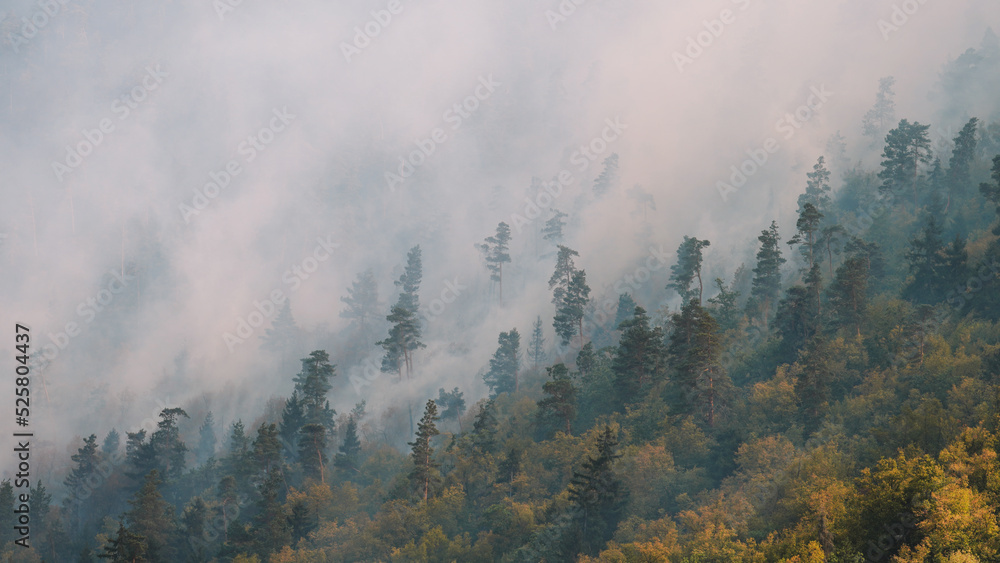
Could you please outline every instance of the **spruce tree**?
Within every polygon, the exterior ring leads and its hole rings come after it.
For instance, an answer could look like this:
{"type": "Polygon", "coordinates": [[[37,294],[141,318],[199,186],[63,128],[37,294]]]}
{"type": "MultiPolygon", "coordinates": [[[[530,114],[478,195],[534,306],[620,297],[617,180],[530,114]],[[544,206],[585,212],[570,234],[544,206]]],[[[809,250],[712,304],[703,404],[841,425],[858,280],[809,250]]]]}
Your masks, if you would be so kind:
{"type": "Polygon", "coordinates": [[[290,305],[290,300],[286,298],[281,306],[277,315],[270,327],[266,329],[262,338],[262,348],[275,354],[280,360],[281,370],[289,368],[297,347],[303,337],[294,319],[290,305]]]}
{"type": "Polygon", "coordinates": [[[684,236],[683,242],[679,246],[677,250],[677,263],[671,266],[671,282],[667,285],[667,289],[674,289],[680,296],[683,303],[696,298],[701,303],[703,291],[703,285],[701,277],[702,258],[702,250],[710,245],[709,240],[700,240],[694,237],[684,236]],[[696,278],[698,282],[697,295],[691,287],[696,278]]]}
{"type": "Polygon", "coordinates": [[[480,245],[480,249],[484,254],[487,267],[491,275],[491,280],[497,282],[499,286],[499,297],[501,307],[503,303],[503,264],[511,262],[511,257],[509,253],[509,245],[511,237],[510,227],[504,221],[498,224],[495,235],[486,238],[484,244],[480,245]]]}
{"type": "Polygon", "coordinates": [[[104,551],[98,557],[104,559],[108,559],[113,563],[133,563],[149,561],[146,557],[148,552],[148,542],[142,535],[129,531],[121,521],[116,533],[104,547],[104,551]]]}
{"type": "Polygon", "coordinates": [[[580,471],[575,471],[568,488],[569,498],[575,512],[574,519],[579,525],[578,536],[580,549],[585,553],[593,555],[602,548],[616,528],[621,517],[627,495],[625,485],[617,475],[614,467],[617,460],[623,457],[617,451],[618,440],[615,432],[607,424],[598,438],[596,456],[591,456],[584,462],[580,471]]]}
{"type": "Polygon", "coordinates": [[[627,293],[620,294],[614,322],[614,326],[616,330],[620,326],[622,322],[633,318],[635,309],[637,305],[631,295],[627,293]]]}
{"type": "Polygon", "coordinates": [[[807,184],[805,192],[798,197],[798,212],[801,217],[804,208],[806,204],[812,204],[821,214],[825,214],[829,208],[831,199],[830,197],[831,189],[830,183],[831,174],[825,165],[825,160],[823,156],[820,156],[813,168],[812,172],[807,173],[807,184]]]}
{"type": "Polygon", "coordinates": [[[277,472],[273,472],[264,481],[260,489],[260,498],[257,504],[257,511],[253,520],[252,531],[254,548],[256,553],[265,559],[291,543],[292,537],[287,515],[279,497],[282,485],[282,476],[277,472]]]}
{"type": "Polygon", "coordinates": [[[663,330],[659,327],[650,327],[650,320],[643,308],[636,305],[632,318],[623,322],[619,327],[622,332],[612,363],[612,370],[615,375],[614,385],[619,404],[624,405],[640,400],[644,394],[652,384],[662,379],[665,374],[665,351],[663,343],[663,330]]]}
{"type": "Polygon", "coordinates": [[[116,455],[120,447],[120,434],[113,427],[106,436],[102,444],[101,451],[105,458],[109,459],[116,455]]]}
{"type": "Polygon", "coordinates": [[[215,425],[214,418],[212,412],[208,411],[199,430],[199,442],[197,452],[197,459],[199,464],[203,464],[210,458],[214,457],[217,441],[214,425],[215,425]]]}
{"type": "Polygon", "coordinates": [[[277,425],[273,423],[267,424],[262,422],[258,429],[257,436],[253,442],[251,454],[258,472],[270,473],[275,469],[280,467],[282,446],[278,437],[278,432],[277,425]]]}
{"type": "Polygon", "coordinates": [[[757,266],[753,269],[754,277],[752,283],[751,295],[748,304],[748,313],[757,313],[762,315],[763,325],[766,331],[768,325],[769,315],[777,302],[781,287],[781,276],[780,267],[787,261],[782,257],[779,243],[780,239],[776,221],[772,221],[770,228],[761,232],[758,239],[762,245],[757,254],[757,266]]]}
{"type": "Polygon", "coordinates": [[[670,336],[667,350],[675,371],[675,376],[672,382],[678,407],[684,411],[693,412],[699,409],[704,410],[706,421],[709,426],[713,425],[721,394],[727,389],[728,382],[719,362],[721,347],[718,324],[708,311],[695,301],[690,301],[676,314],[672,316],[673,331],[670,336]]]}
{"type": "Polygon", "coordinates": [[[864,116],[862,125],[864,135],[869,136],[877,140],[884,134],[895,120],[894,105],[894,94],[893,87],[896,80],[891,76],[881,78],[875,104],[864,116]]]}
{"type": "Polygon", "coordinates": [[[833,281],[827,291],[830,306],[836,326],[854,328],[857,338],[861,338],[861,324],[866,314],[868,302],[868,289],[869,281],[881,260],[877,245],[867,243],[860,239],[855,238],[844,247],[848,255],[837,270],[833,281]]]}
{"type": "Polygon", "coordinates": [[[433,460],[433,449],[430,444],[431,438],[439,434],[435,422],[439,419],[436,405],[433,400],[428,400],[423,416],[418,425],[415,441],[408,444],[412,447],[411,456],[414,466],[410,474],[410,478],[416,489],[422,493],[424,503],[428,500],[432,486],[439,480],[438,464],[433,460]]]}
{"type": "Polygon", "coordinates": [[[361,443],[357,433],[357,422],[353,416],[348,421],[345,431],[345,437],[343,443],[339,448],[334,460],[335,467],[350,472],[358,472],[359,468],[359,456],[361,449],[361,443]]]}
{"type": "Polygon", "coordinates": [[[954,140],[954,146],[948,167],[947,178],[949,186],[949,194],[954,194],[958,196],[963,196],[968,193],[971,182],[971,166],[975,162],[978,142],[976,136],[979,120],[973,116],[964,126],[954,140]]]}
{"type": "Polygon", "coordinates": [[[943,291],[949,288],[943,282],[948,279],[948,273],[946,269],[945,246],[941,238],[942,230],[934,216],[929,214],[925,218],[923,227],[918,236],[911,240],[910,248],[907,252],[906,256],[913,279],[902,291],[901,296],[917,303],[929,304],[940,300],[943,296],[943,291]]]}
{"type": "Polygon", "coordinates": [[[800,249],[807,262],[806,271],[811,270],[816,263],[816,252],[815,252],[819,227],[824,216],[814,204],[806,202],[801,209],[796,225],[797,233],[786,243],[790,246],[801,245],[800,249]]]}
{"type": "Polygon", "coordinates": [[[347,289],[348,295],[340,298],[346,307],[340,312],[339,316],[350,320],[357,328],[364,338],[368,339],[372,325],[378,313],[379,303],[378,285],[372,269],[368,269],[364,272],[358,274],[356,280],[352,281],[351,287],[347,289]]]}
{"type": "Polygon", "coordinates": [[[542,426],[563,427],[566,434],[572,434],[571,424],[576,415],[576,395],[577,391],[569,375],[569,371],[565,364],[560,363],[546,369],[550,380],[543,384],[542,390],[545,396],[537,402],[538,412],[537,417],[542,426]]]}
{"type": "MultiPolygon", "coordinates": [[[[979,188],[980,192],[987,200],[995,205],[996,216],[1000,216],[1000,155],[997,155],[992,162],[993,163],[991,177],[992,182],[987,182],[981,183],[979,188]]],[[[1000,235],[1000,222],[990,231],[995,235],[1000,235]]]]}
{"type": "Polygon", "coordinates": [[[293,392],[290,398],[286,400],[282,413],[282,417],[279,428],[279,437],[282,443],[284,452],[287,458],[293,462],[297,454],[297,447],[296,447],[299,429],[306,423],[305,412],[302,403],[298,398],[297,392],[293,392]]]}
{"type": "Polygon", "coordinates": [[[490,370],[483,376],[485,382],[490,388],[491,398],[501,393],[510,393],[518,391],[518,376],[520,361],[520,337],[516,327],[508,332],[501,332],[498,338],[498,347],[490,361],[490,370]]]}
{"type": "Polygon", "coordinates": [[[553,322],[555,333],[561,337],[563,346],[568,344],[574,335],[579,334],[581,343],[583,346],[583,319],[587,305],[590,301],[589,296],[591,290],[586,281],[586,272],[582,270],[575,270],[572,275],[571,281],[562,297],[561,302],[557,307],[553,322]]]}
{"type": "Polygon", "coordinates": [[[480,404],[478,412],[475,418],[472,435],[473,443],[477,448],[486,453],[494,453],[497,444],[496,435],[498,423],[495,413],[496,408],[493,399],[480,404]]]}
{"type": "Polygon", "coordinates": [[[186,561],[207,561],[211,559],[210,551],[211,545],[206,539],[210,537],[207,533],[211,528],[210,516],[208,506],[201,497],[196,496],[186,505],[181,517],[181,528],[182,536],[188,540],[183,543],[182,551],[186,561]]]}
{"type": "Polygon", "coordinates": [[[180,438],[179,430],[177,426],[177,419],[182,416],[189,419],[188,415],[182,408],[170,408],[161,410],[157,429],[150,437],[150,444],[153,449],[156,460],[156,466],[160,474],[172,482],[179,478],[182,474],[186,464],[185,459],[188,448],[180,438]]]}
{"type": "Polygon", "coordinates": [[[539,365],[545,361],[546,357],[544,346],[545,342],[542,319],[539,315],[534,323],[530,341],[527,350],[528,358],[532,363],[532,368],[537,369],[539,365]]]}

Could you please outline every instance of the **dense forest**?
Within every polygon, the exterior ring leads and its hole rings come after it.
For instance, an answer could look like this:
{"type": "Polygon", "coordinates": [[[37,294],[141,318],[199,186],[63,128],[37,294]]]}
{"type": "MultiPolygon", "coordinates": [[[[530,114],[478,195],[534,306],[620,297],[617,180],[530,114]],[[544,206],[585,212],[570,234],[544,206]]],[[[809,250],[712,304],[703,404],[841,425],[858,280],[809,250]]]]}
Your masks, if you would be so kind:
{"type": "MultiPolygon", "coordinates": [[[[331,394],[381,378],[401,383],[434,375],[420,369],[427,293],[420,244],[399,257],[392,305],[381,303],[374,273],[361,272],[342,300],[354,344],[284,359],[281,377],[293,392],[230,422],[183,407],[162,408],[152,431],[114,429],[101,437],[82,428],[61,482],[35,482],[30,497],[32,521],[29,550],[15,544],[15,491],[9,479],[0,483],[0,532],[6,561],[224,562],[471,561],[687,562],[981,562],[1000,561],[1000,121],[967,116],[952,138],[933,139],[929,125],[896,116],[894,81],[886,77],[863,124],[863,144],[880,164],[873,168],[847,160],[845,139],[837,134],[801,180],[795,224],[761,218],[752,262],[713,264],[727,275],[710,279],[703,255],[712,243],[695,232],[676,242],[667,286],[620,294],[615,308],[602,314],[580,262],[589,249],[569,246],[573,211],[547,210],[538,243],[552,276],[531,281],[551,291],[551,309],[532,312],[534,324],[499,332],[493,356],[468,365],[467,379],[486,383],[488,397],[465,396],[477,387],[443,389],[412,407],[406,448],[379,433],[365,400],[346,413],[331,408],[331,394]],[[382,355],[369,380],[349,379],[337,365],[357,365],[374,344],[382,355]]],[[[476,240],[496,307],[519,308],[517,292],[504,292],[517,233],[503,221],[476,240]]],[[[993,35],[946,68],[945,79],[958,84],[969,65],[1000,67],[1000,46],[993,35]]],[[[286,303],[259,343],[281,355],[303,337],[286,303]]],[[[618,178],[618,154],[610,155],[591,187],[593,197],[605,195],[618,178]]]]}

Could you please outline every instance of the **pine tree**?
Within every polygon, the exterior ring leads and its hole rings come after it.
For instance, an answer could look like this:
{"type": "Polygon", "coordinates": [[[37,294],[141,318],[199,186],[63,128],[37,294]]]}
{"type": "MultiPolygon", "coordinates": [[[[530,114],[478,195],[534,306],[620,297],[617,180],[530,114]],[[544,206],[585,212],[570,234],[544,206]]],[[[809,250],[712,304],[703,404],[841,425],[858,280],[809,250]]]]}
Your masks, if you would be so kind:
{"type": "Polygon", "coordinates": [[[571,424],[576,415],[576,389],[570,378],[568,369],[565,364],[560,363],[546,369],[550,380],[543,384],[543,392],[546,396],[537,402],[539,422],[544,426],[563,426],[566,434],[572,434],[571,424]]]}
{"type": "Polygon", "coordinates": [[[325,467],[327,460],[325,452],[327,445],[327,434],[326,429],[322,424],[312,423],[307,423],[300,429],[299,444],[299,457],[304,474],[307,478],[318,479],[321,483],[325,483],[325,467]]]}
{"type": "Polygon", "coordinates": [[[831,175],[825,164],[824,156],[820,156],[813,168],[812,172],[807,173],[807,184],[805,192],[798,197],[798,212],[800,216],[802,215],[805,205],[810,204],[814,206],[818,212],[822,215],[829,209],[831,199],[830,196],[831,188],[829,183],[831,175]]]}
{"type": "MultiPolygon", "coordinates": [[[[992,183],[988,182],[981,183],[979,188],[982,195],[990,202],[996,206],[996,214],[1000,217],[1000,154],[993,158],[992,174],[991,175],[992,183]]],[[[995,235],[1000,235],[1000,224],[998,224],[990,231],[995,235]]]]}
{"type": "Polygon", "coordinates": [[[116,455],[120,446],[120,436],[116,429],[112,428],[106,436],[102,444],[101,451],[105,458],[109,459],[116,455]]]}
{"type": "Polygon", "coordinates": [[[124,472],[126,476],[135,481],[142,480],[147,473],[157,467],[156,452],[151,442],[146,442],[146,431],[142,429],[134,433],[132,432],[126,432],[126,468],[124,472]]]}
{"type": "Polygon", "coordinates": [[[331,379],[336,375],[335,366],[331,364],[327,352],[319,349],[310,353],[309,357],[301,359],[302,368],[299,374],[294,378],[295,386],[295,393],[299,398],[304,414],[305,423],[322,424],[327,430],[332,430],[334,425],[333,419],[336,413],[330,408],[327,396],[332,387],[331,379]]]}
{"type": "Polygon", "coordinates": [[[785,297],[779,304],[775,320],[775,324],[782,341],[781,347],[784,357],[789,361],[794,361],[797,351],[818,332],[820,325],[821,304],[820,299],[822,290],[818,264],[813,264],[806,277],[807,286],[794,286],[787,291],[785,297]]]}
{"type": "MultiPolygon", "coordinates": [[[[598,359],[592,342],[589,342],[581,348],[577,355],[576,362],[576,368],[581,377],[585,379],[592,373],[596,366],[598,359]]],[[[634,317],[634,308],[633,310],[633,319],[634,317]]]]}
{"type": "Polygon", "coordinates": [[[553,322],[556,334],[561,337],[563,345],[567,345],[574,335],[579,334],[582,347],[583,343],[583,319],[589,299],[590,289],[586,281],[586,272],[582,270],[575,270],[572,275],[572,279],[565,292],[560,303],[557,307],[553,322]]]}
{"type": "MultiPolygon", "coordinates": [[[[71,531],[75,533],[83,520],[85,503],[94,491],[91,479],[96,473],[99,462],[96,442],[97,436],[93,434],[84,440],[84,445],[70,458],[75,465],[63,482],[67,491],[67,496],[63,501],[71,531]]],[[[13,506],[10,512],[4,512],[7,505],[3,503],[3,495],[0,495],[0,534],[3,534],[12,529],[12,525],[7,527],[2,519],[5,515],[12,514],[13,506]]],[[[10,486],[9,481],[4,480],[4,486],[10,486]]],[[[0,535],[0,542],[2,542],[4,535],[0,535]]]]}
{"type": "Polygon", "coordinates": [[[839,225],[833,225],[822,228],[818,236],[817,245],[823,255],[824,253],[828,259],[829,277],[832,278],[834,274],[833,265],[833,255],[840,252],[839,247],[843,242],[847,235],[843,227],[839,225]]]}
{"type": "Polygon", "coordinates": [[[976,134],[979,120],[973,116],[965,125],[954,140],[954,146],[948,168],[947,178],[950,189],[949,193],[958,196],[963,196],[968,193],[971,182],[971,167],[975,160],[977,149],[977,141],[976,134]]]}
{"type": "Polygon", "coordinates": [[[548,283],[549,289],[553,291],[553,296],[552,303],[558,307],[563,301],[565,295],[572,281],[573,275],[577,270],[573,258],[575,256],[579,256],[578,252],[562,245],[558,245],[558,250],[557,261],[554,272],[548,283]]]}
{"type": "Polygon", "coordinates": [[[209,549],[211,544],[205,539],[210,537],[206,532],[210,530],[209,511],[208,505],[201,498],[196,496],[186,506],[181,517],[181,529],[183,537],[187,538],[183,549],[185,561],[207,561],[211,559],[209,549]]]}
{"type": "Polygon", "coordinates": [[[350,472],[358,472],[359,468],[359,456],[361,449],[361,443],[357,433],[357,423],[354,417],[350,417],[345,430],[345,437],[343,443],[338,449],[334,462],[335,467],[350,472]]]}
{"type": "MultiPolygon", "coordinates": [[[[612,370],[615,375],[615,386],[619,404],[624,405],[639,400],[653,383],[663,378],[666,358],[663,343],[663,330],[659,327],[650,327],[649,318],[642,307],[637,306],[634,310],[633,318],[622,323],[619,327],[622,332],[612,363],[612,370]]],[[[687,303],[697,303],[692,300],[687,303]]]]}
{"type": "Polygon", "coordinates": [[[352,281],[351,287],[347,289],[348,295],[339,299],[347,306],[340,313],[339,317],[348,319],[357,326],[357,330],[362,334],[364,338],[368,340],[372,325],[378,313],[379,303],[378,285],[372,269],[368,269],[364,272],[358,274],[356,280],[352,281]]]}
{"type": "Polygon", "coordinates": [[[460,418],[465,408],[465,401],[463,397],[463,392],[456,387],[450,392],[446,392],[442,387],[439,391],[439,396],[435,403],[443,408],[440,414],[441,419],[446,420],[455,420],[460,422],[460,418]]]}
{"type": "Polygon", "coordinates": [[[39,479],[34,488],[29,488],[29,507],[31,522],[31,532],[37,538],[48,536],[47,531],[48,516],[51,508],[52,497],[46,490],[41,479],[39,479]]]}
{"type": "Polygon", "coordinates": [[[701,303],[703,291],[703,286],[701,276],[701,270],[703,258],[702,253],[703,248],[710,246],[710,242],[706,240],[701,240],[692,237],[684,236],[683,242],[679,246],[677,250],[677,263],[671,266],[671,283],[667,285],[667,289],[674,289],[685,303],[695,297],[695,292],[690,288],[696,277],[698,281],[697,300],[701,303]]]}
{"type": "Polygon", "coordinates": [[[618,440],[612,428],[606,425],[597,442],[597,455],[588,457],[580,471],[575,471],[568,488],[569,498],[575,510],[575,519],[579,524],[579,540],[582,551],[589,554],[595,554],[604,545],[616,528],[624,507],[624,503],[627,495],[624,484],[618,477],[614,469],[615,462],[622,457],[617,451],[618,440]]]}
{"type": "Polygon", "coordinates": [[[491,274],[491,280],[499,283],[499,294],[500,304],[502,307],[503,301],[503,264],[511,262],[511,257],[509,253],[509,245],[511,237],[510,228],[504,221],[498,224],[495,235],[486,238],[484,244],[480,245],[480,250],[484,253],[487,267],[491,274]]]}
{"type": "Polygon", "coordinates": [[[158,489],[161,482],[158,471],[154,470],[147,475],[141,488],[129,502],[131,509],[125,514],[129,532],[145,539],[148,550],[148,558],[153,561],[168,561],[172,560],[175,549],[174,535],[176,531],[176,526],[173,507],[163,499],[158,489]]]}
{"type": "Polygon", "coordinates": [[[863,133],[876,140],[881,137],[895,120],[894,105],[894,93],[893,88],[895,81],[894,77],[889,76],[880,79],[879,88],[874,106],[866,113],[863,119],[863,133]]]}
{"type": "Polygon", "coordinates": [[[527,350],[529,359],[532,363],[532,368],[537,369],[539,365],[545,361],[546,357],[544,346],[545,342],[544,336],[542,319],[539,315],[533,325],[531,338],[527,350]]]}
{"type": "Polygon", "coordinates": [[[510,393],[518,391],[518,374],[520,362],[520,339],[518,331],[515,327],[508,332],[501,332],[498,338],[498,347],[490,361],[490,369],[484,376],[484,380],[490,388],[491,398],[503,393],[510,393]]]}
{"type": "Polygon", "coordinates": [[[287,515],[279,497],[283,477],[277,472],[273,472],[264,481],[260,489],[260,499],[257,503],[257,512],[253,520],[252,533],[255,552],[265,559],[291,543],[292,537],[287,515]]]}
{"type": "Polygon", "coordinates": [[[408,377],[412,377],[413,365],[412,352],[427,346],[420,341],[421,333],[420,321],[417,316],[419,308],[419,288],[422,277],[421,251],[419,245],[412,248],[407,255],[407,264],[404,272],[394,284],[402,289],[397,302],[391,309],[387,319],[392,325],[387,339],[377,342],[385,351],[382,361],[381,370],[387,373],[395,372],[402,378],[404,366],[408,377]]]}
{"type": "Polygon", "coordinates": [[[3,479],[0,483],[0,545],[6,545],[15,538],[14,532],[15,520],[14,512],[15,506],[15,493],[10,479],[3,479]]]}
{"type": "Polygon", "coordinates": [[[918,204],[917,195],[918,191],[920,166],[931,162],[931,147],[928,135],[929,125],[923,125],[903,119],[898,126],[887,134],[885,147],[882,154],[883,160],[881,164],[882,169],[877,176],[883,181],[880,190],[885,196],[891,196],[907,186],[912,188],[915,209],[918,204]]]}
{"type": "Polygon", "coordinates": [[[616,316],[614,322],[614,326],[616,330],[621,324],[621,323],[634,317],[634,312],[637,305],[631,295],[627,293],[623,293],[619,295],[619,300],[616,312],[616,316]]]}
{"type": "Polygon", "coordinates": [[[564,235],[563,231],[566,223],[567,214],[562,212],[554,208],[552,210],[553,215],[546,222],[542,231],[544,240],[550,241],[558,245],[563,241],[564,235]]]}
{"type": "Polygon", "coordinates": [[[601,197],[616,186],[619,178],[619,157],[617,153],[613,153],[603,160],[603,169],[601,173],[594,181],[594,192],[597,197],[601,197]]]}
{"type": "Polygon", "coordinates": [[[215,424],[212,412],[208,411],[199,430],[199,442],[197,452],[197,459],[199,464],[203,464],[209,459],[214,457],[217,441],[214,426],[215,424]]]}
{"type": "Polygon", "coordinates": [[[770,228],[761,232],[758,240],[762,243],[757,255],[757,266],[753,269],[754,277],[752,283],[751,295],[748,304],[748,313],[755,312],[762,314],[763,324],[766,331],[768,325],[769,313],[777,302],[781,287],[781,265],[787,261],[782,256],[779,244],[780,239],[776,221],[772,221],[770,228]]]}
{"type": "Polygon", "coordinates": [[[806,268],[807,271],[811,270],[816,263],[816,254],[815,249],[817,241],[817,234],[819,230],[821,222],[824,216],[812,203],[807,202],[802,207],[796,224],[797,232],[787,243],[790,246],[801,245],[800,249],[808,264],[806,268]]]}
{"type": "Polygon", "coordinates": [[[433,459],[433,449],[430,444],[431,438],[439,434],[435,422],[439,419],[436,405],[433,400],[428,400],[424,414],[418,425],[415,442],[407,444],[412,447],[411,456],[414,466],[410,474],[410,478],[416,489],[422,492],[424,502],[428,500],[432,486],[439,480],[438,465],[433,459]]]}
{"type": "Polygon", "coordinates": [[[236,477],[241,484],[247,482],[251,474],[251,464],[250,441],[249,437],[245,434],[245,428],[241,420],[238,420],[231,425],[227,456],[224,462],[224,471],[230,475],[236,477]]]}
{"type": "Polygon", "coordinates": [[[803,352],[800,362],[800,368],[795,379],[795,391],[804,425],[807,435],[813,433],[818,429],[829,406],[830,394],[830,385],[833,375],[829,368],[831,360],[829,343],[820,335],[810,340],[803,352]]]}

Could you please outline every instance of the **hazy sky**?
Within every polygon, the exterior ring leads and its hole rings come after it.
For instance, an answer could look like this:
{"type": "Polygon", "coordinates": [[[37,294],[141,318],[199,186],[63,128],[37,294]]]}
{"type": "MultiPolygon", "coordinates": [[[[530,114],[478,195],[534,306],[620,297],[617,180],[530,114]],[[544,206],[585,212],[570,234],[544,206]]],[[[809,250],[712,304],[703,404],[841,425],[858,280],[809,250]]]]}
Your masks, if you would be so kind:
{"type": "MultiPolygon", "coordinates": [[[[497,332],[517,327],[525,338],[536,315],[542,315],[551,342],[550,259],[537,260],[535,230],[549,215],[531,221],[525,214],[533,179],[568,178],[550,205],[572,214],[567,244],[577,250],[596,297],[661,251],[671,256],[684,233],[712,240],[706,269],[728,277],[758,232],[774,218],[788,231],[806,175],[834,131],[844,134],[852,160],[872,151],[860,132],[861,117],[874,101],[880,76],[896,77],[896,114],[953,134],[969,115],[996,121],[998,102],[986,95],[956,109],[939,90],[941,67],[981,41],[989,25],[1000,30],[1000,5],[994,1],[782,0],[649,1],[405,0],[355,2],[198,0],[104,3],[77,0],[5,1],[0,4],[0,186],[2,191],[0,308],[11,345],[15,321],[31,326],[36,353],[47,343],[54,358],[33,382],[33,425],[58,453],[73,436],[134,428],[165,405],[215,409],[220,424],[260,414],[266,399],[291,392],[291,373],[279,373],[258,347],[262,326],[244,343],[229,347],[225,341],[275,289],[290,297],[296,321],[332,352],[345,323],[340,300],[356,273],[372,267],[388,304],[407,249],[420,243],[424,256],[423,304],[443,303],[425,329],[428,348],[417,357],[418,380],[395,386],[387,376],[357,394],[346,380],[363,367],[338,363],[340,383],[331,399],[342,413],[363,397],[376,409],[435,396],[439,387],[462,387],[470,404],[486,391],[476,374],[496,347],[497,332]],[[489,303],[487,274],[473,245],[492,233],[500,220],[515,225],[511,271],[503,309],[489,303]],[[771,140],[772,151],[744,185],[723,199],[716,186],[771,140]],[[613,192],[595,199],[590,188],[611,152],[620,156],[621,178],[613,192]],[[637,184],[656,201],[643,217],[629,191],[637,184]]],[[[648,283],[655,290],[667,279],[664,265],[648,283]]]]}

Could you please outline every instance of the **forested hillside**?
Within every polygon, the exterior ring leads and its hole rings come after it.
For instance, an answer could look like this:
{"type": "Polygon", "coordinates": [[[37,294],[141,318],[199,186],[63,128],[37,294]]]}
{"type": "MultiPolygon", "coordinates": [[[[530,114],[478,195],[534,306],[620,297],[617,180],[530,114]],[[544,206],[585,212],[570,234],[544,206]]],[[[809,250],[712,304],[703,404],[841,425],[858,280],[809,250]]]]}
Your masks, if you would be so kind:
{"type": "MultiPolygon", "coordinates": [[[[661,243],[671,249],[668,284],[620,293],[616,306],[605,312],[582,266],[590,251],[567,234],[574,212],[549,208],[538,226],[537,257],[552,274],[525,282],[550,293],[550,307],[526,313],[537,321],[498,333],[492,357],[463,357],[465,386],[444,388],[392,416],[404,422],[405,447],[363,399],[347,413],[330,405],[377,380],[399,385],[436,376],[421,366],[428,303],[449,295],[424,284],[426,244],[414,244],[406,255],[376,257],[394,267],[393,294],[383,303],[372,271],[361,273],[330,317],[350,321],[349,338],[281,362],[280,378],[292,392],[231,420],[218,420],[200,404],[163,407],[153,430],[95,432],[83,427],[59,482],[38,482],[31,491],[31,549],[15,546],[15,491],[9,479],[0,484],[0,529],[6,561],[153,562],[543,561],[616,562],[987,562],[1000,560],[1000,126],[996,115],[965,116],[947,139],[935,138],[930,125],[895,114],[893,99],[909,96],[886,78],[853,152],[864,157],[848,161],[844,137],[835,136],[793,188],[800,193],[794,224],[762,216],[757,229],[744,234],[756,250],[749,259],[706,260],[712,242],[699,232],[661,243]],[[341,365],[358,366],[374,346],[382,362],[349,377],[341,365]],[[485,383],[489,396],[473,395],[485,383]]],[[[497,309],[525,309],[510,283],[520,230],[505,222],[486,226],[475,244],[491,283],[479,298],[497,309]]],[[[993,35],[944,69],[943,84],[959,89],[969,66],[1000,68],[1000,48],[993,35]]],[[[324,343],[296,327],[288,301],[258,342],[280,355],[302,341],[324,343]]],[[[589,194],[599,198],[618,180],[618,154],[605,157],[589,194]]]]}

